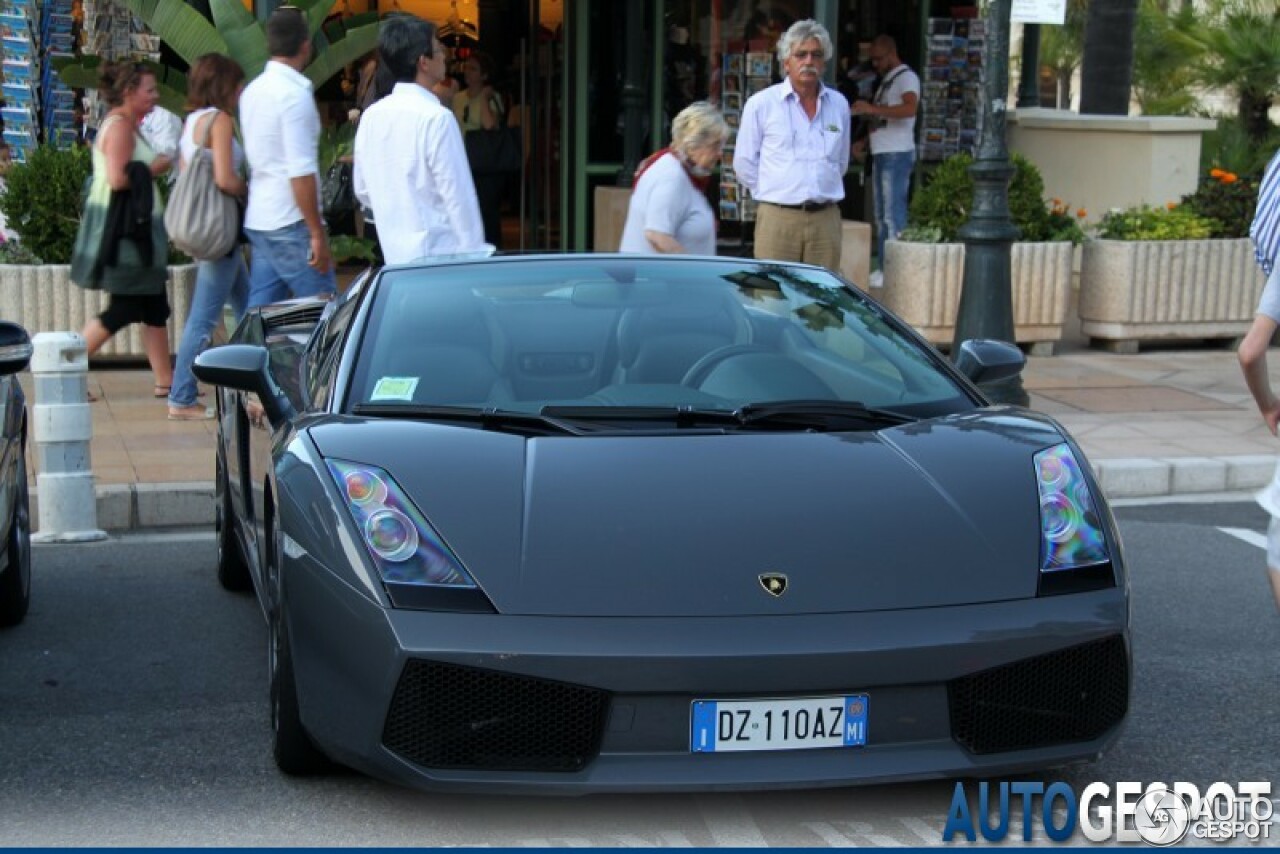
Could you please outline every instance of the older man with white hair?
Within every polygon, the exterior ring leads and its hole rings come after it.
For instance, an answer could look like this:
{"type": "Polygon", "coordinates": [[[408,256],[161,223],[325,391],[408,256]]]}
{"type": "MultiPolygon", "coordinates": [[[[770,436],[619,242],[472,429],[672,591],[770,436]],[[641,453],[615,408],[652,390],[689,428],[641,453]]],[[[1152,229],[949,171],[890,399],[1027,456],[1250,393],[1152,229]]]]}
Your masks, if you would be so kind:
{"type": "Polygon", "coordinates": [[[758,202],[754,257],[806,262],[837,270],[841,253],[841,225],[838,204],[844,197],[843,176],[848,166],[851,143],[851,119],[848,101],[842,94],[822,82],[823,71],[834,54],[828,30],[812,19],[797,21],[781,36],[776,51],[786,75],[781,82],[754,94],[743,107],[733,165],[740,181],[758,202]]]}

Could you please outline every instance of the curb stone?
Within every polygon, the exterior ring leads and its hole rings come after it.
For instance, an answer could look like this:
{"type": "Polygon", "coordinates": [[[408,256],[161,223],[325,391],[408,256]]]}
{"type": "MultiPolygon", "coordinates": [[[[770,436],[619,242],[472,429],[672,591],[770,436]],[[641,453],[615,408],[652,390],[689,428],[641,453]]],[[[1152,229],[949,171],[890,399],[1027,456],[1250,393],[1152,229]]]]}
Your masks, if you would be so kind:
{"type": "MultiPolygon", "coordinates": [[[[96,506],[98,528],[109,531],[123,531],[155,528],[212,526],[214,519],[214,501],[215,483],[210,482],[195,482],[100,485],[96,487],[96,506]]],[[[32,521],[39,526],[38,489],[32,488],[30,492],[32,521]]]]}
{"type": "Polygon", "coordinates": [[[1143,458],[1118,458],[1091,461],[1099,482],[1108,498],[1140,498],[1254,491],[1267,485],[1276,469],[1277,459],[1274,455],[1244,455],[1216,457],[1143,458]]]}

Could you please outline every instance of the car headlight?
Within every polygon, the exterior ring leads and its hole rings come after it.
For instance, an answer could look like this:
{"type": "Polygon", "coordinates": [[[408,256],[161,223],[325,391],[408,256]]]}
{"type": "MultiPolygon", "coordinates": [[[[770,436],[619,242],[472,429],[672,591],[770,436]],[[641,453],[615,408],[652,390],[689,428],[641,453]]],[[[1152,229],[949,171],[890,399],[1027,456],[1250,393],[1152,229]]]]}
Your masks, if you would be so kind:
{"type": "Polygon", "coordinates": [[[1079,464],[1066,443],[1038,452],[1034,458],[1040,506],[1041,542],[1040,572],[1055,572],[1099,565],[1110,562],[1110,555],[1092,496],[1079,464]]]}
{"type": "Polygon", "coordinates": [[[328,459],[326,463],[384,583],[399,585],[461,589],[474,589],[478,586],[448,546],[389,474],[378,466],[328,459]]]}

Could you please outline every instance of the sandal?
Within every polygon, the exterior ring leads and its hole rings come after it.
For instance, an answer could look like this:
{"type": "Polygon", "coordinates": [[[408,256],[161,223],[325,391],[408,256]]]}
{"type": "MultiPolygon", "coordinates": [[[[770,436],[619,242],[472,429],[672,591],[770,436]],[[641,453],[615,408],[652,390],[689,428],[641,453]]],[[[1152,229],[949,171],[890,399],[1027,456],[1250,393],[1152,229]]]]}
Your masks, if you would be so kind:
{"type": "Polygon", "coordinates": [[[199,404],[196,404],[189,407],[182,407],[178,408],[170,407],[167,416],[169,421],[200,421],[211,420],[215,417],[212,409],[199,404]]]}
{"type": "MultiPolygon", "coordinates": [[[[171,391],[171,386],[153,385],[153,396],[159,399],[168,397],[171,391]]],[[[197,391],[197,397],[205,397],[206,393],[203,391],[197,391]]]]}

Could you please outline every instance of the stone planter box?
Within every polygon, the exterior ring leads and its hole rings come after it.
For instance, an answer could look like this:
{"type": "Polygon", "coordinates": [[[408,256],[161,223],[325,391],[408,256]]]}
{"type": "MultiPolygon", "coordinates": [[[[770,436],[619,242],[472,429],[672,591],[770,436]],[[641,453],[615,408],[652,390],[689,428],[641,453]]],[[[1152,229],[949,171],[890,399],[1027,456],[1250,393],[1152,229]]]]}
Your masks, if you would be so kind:
{"type": "Polygon", "coordinates": [[[1239,338],[1249,330],[1266,279],[1255,262],[1252,243],[1248,238],[1175,241],[1130,241],[1096,240],[1085,243],[1082,260],[1079,307],[1083,333],[1099,345],[1114,352],[1135,353],[1141,340],[1239,338]]]}
{"type": "MultiPolygon", "coordinates": [[[[886,262],[883,288],[869,291],[873,297],[910,324],[932,344],[950,344],[953,339],[963,279],[965,244],[932,244],[890,241],[886,245],[886,262]]],[[[1011,277],[1016,342],[1029,345],[1034,355],[1051,355],[1056,342],[1062,338],[1069,303],[1074,245],[1068,242],[1032,243],[1013,243],[1011,254],[1011,277]]]]}
{"type": "MultiPolygon", "coordinates": [[[[0,318],[20,323],[33,335],[39,332],[64,331],[80,332],[87,320],[105,309],[109,296],[105,291],[85,291],[70,281],[70,265],[0,265],[0,318]]],[[[168,326],[171,353],[176,353],[179,339],[186,320],[195,283],[196,265],[170,267],[168,293],[172,312],[168,326]]],[[[139,325],[133,324],[108,341],[94,358],[105,357],[145,358],[139,325]]]]}

